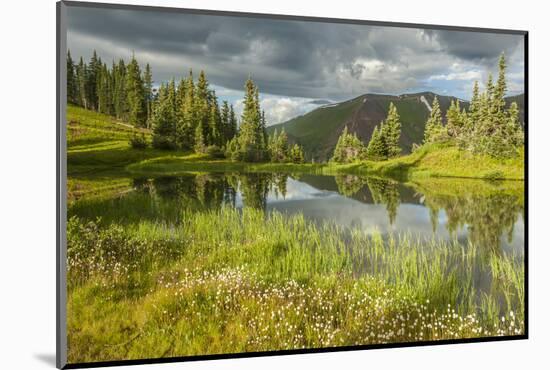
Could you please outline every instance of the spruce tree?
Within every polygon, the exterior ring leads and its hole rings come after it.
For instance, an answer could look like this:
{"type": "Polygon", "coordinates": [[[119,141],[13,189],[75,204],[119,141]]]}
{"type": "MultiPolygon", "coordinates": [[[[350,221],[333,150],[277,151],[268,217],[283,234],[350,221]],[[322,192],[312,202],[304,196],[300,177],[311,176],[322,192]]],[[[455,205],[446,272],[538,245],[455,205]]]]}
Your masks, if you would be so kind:
{"type": "Polygon", "coordinates": [[[247,161],[255,162],[264,160],[266,156],[265,129],[262,124],[259,103],[259,95],[258,90],[253,81],[249,78],[245,84],[245,92],[244,105],[239,132],[239,150],[243,153],[242,157],[247,161]]]}
{"type": "Polygon", "coordinates": [[[206,141],[204,135],[205,130],[204,130],[202,121],[200,120],[199,119],[197,126],[195,127],[194,144],[194,148],[195,152],[200,153],[204,153],[206,150],[206,141]]]}
{"type": "Polygon", "coordinates": [[[230,107],[229,120],[229,128],[230,128],[228,137],[229,139],[233,139],[238,133],[238,127],[236,115],[234,111],[233,105],[231,103],[230,107]]]}
{"type": "Polygon", "coordinates": [[[97,87],[97,110],[102,113],[109,115],[113,113],[112,106],[112,95],[111,76],[107,67],[105,63],[98,73],[97,78],[98,82],[97,87]]]}
{"type": "Polygon", "coordinates": [[[177,143],[180,148],[185,150],[193,148],[195,144],[195,134],[197,123],[195,92],[195,88],[192,71],[190,70],[189,75],[185,83],[184,96],[183,103],[178,107],[179,112],[178,117],[177,143]]]}
{"type": "MultiPolygon", "coordinates": [[[[508,110],[505,109],[506,78],[505,80],[506,63],[504,55],[501,55],[499,62],[499,75],[496,85],[493,85],[491,74],[488,76],[487,87],[486,91],[480,95],[479,104],[479,117],[478,122],[472,123],[471,134],[469,138],[467,148],[476,153],[489,155],[493,157],[503,158],[517,155],[517,151],[523,144],[523,134],[519,120],[519,112],[517,104],[511,104],[508,110]]],[[[474,118],[471,113],[468,120],[473,122],[474,118]]]]}
{"type": "Polygon", "coordinates": [[[376,125],[366,150],[366,158],[373,160],[381,160],[387,158],[387,153],[386,146],[381,135],[382,129],[385,123],[381,122],[380,129],[376,125]]]}
{"type": "Polygon", "coordinates": [[[339,138],[332,157],[330,161],[341,163],[349,163],[354,161],[359,160],[364,158],[366,154],[366,149],[361,141],[354,132],[354,134],[349,133],[346,125],[339,138]]]}
{"type": "Polygon", "coordinates": [[[427,121],[425,127],[424,139],[424,143],[436,142],[444,139],[444,129],[442,120],[442,116],[440,106],[437,97],[434,98],[432,105],[432,109],[430,113],[430,116],[427,121]]]}
{"type": "Polygon", "coordinates": [[[461,114],[460,106],[458,100],[452,101],[450,106],[446,113],[446,117],[447,123],[446,127],[448,135],[452,138],[457,139],[462,135],[463,131],[463,117],[461,114]]]}
{"type": "Polygon", "coordinates": [[[203,148],[198,150],[204,151],[207,145],[206,140],[210,137],[209,130],[210,126],[209,122],[211,113],[209,103],[209,84],[206,78],[205,72],[201,70],[197,81],[195,93],[195,105],[194,107],[196,120],[195,133],[195,148],[203,148]],[[202,131],[200,134],[196,131],[198,126],[202,131]]]}
{"type": "Polygon", "coordinates": [[[86,109],[91,108],[89,105],[88,92],[87,86],[88,76],[87,66],[84,62],[81,56],[77,69],[77,81],[79,94],[78,99],[78,104],[86,109]]]}
{"type": "Polygon", "coordinates": [[[222,137],[223,144],[225,144],[229,139],[230,141],[230,114],[229,105],[228,103],[225,99],[222,104],[222,107],[220,113],[221,117],[222,137]]]}
{"type": "Polygon", "coordinates": [[[153,82],[152,71],[148,62],[146,66],[143,77],[144,97],[146,109],[146,126],[150,129],[150,122],[152,114],[153,89],[153,82]]]}
{"type": "Polygon", "coordinates": [[[485,116],[484,118],[488,120],[492,120],[492,117],[494,113],[494,92],[495,90],[493,82],[493,78],[491,73],[489,73],[488,78],[486,85],[486,89],[485,96],[486,94],[486,99],[485,116]]]}
{"type": "Polygon", "coordinates": [[[493,105],[492,109],[494,114],[498,116],[499,119],[503,119],[504,115],[505,102],[504,98],[506,93],[507,86],[506,85],[506,79],[505,75],[506,71],[506,63],[504,53],[499,57],[499,73],[496,85],[495,84],[494,90],[493,105]]]}
{"type": "Polygon", "coordinates": [[[116,68],[116,72],[114,72],[114,79],[115,83],[114,88],[114,102],[113,102],[115,114],[118,119],[126,120],[128,113],[128,109],[126,89],[126,66],[123,59],[120,59],[116,68]]]}
{"type": "Polygon", "coordinates": [[[348,134],[347,125],[346,125],[343,130],[340,136],[339,137],[332,156],[331,161],[338,163],[340,163],[344,162],[344,139],[348,134]]]}
{"type": "Polygon", "coordinates": [[[472,96],[469,107],[470,129],[471,133],[474,130],[475,126],[479,124],[481,120],[482,114],[482,98],[479,91],[479,86],[476,80],[473,87],[472,96]]]}
{"type": "Polygon", "coordinates": [[[222,138],[221,123],[221,119],[219,109],[215,99],[211,103],[209,119],[208,123],[209,125],[208,133],[209,135],[206,142],[207,146],[213,145],[217,146],[221,146],[222,138]]]}
{"type": "Polygon", "coordinates": [[[293,163],[299,164],[304,162],[304,154],[302,149],[298,144],[294,144],[291,149],[289,154],[290,160],[293,163]]]}
{"type": "Polygon", "coordinates": [[[401,128],[400,117],[394,104],[391,101],[389,108],[388,115],[385,122],[383,129],[381,129],[383,139],[386,146],[386,151],[389,158],[397,156],[401,153],[401,148],[399,144],[400,137],[401,133],[401,128]]]}
{"type": "Polygon", "coordinates": [[[159,89],[158,103],[152,117],[153,135],[153,142],[152,140],[153,147],[161,149],[173,149],[176,147],[175,138],[175,113],[173,109],[171,92],[165,85],[161,85],[159,89]]]}
{"type": "Polygon", "coordinates": [[[128,112],[128,122],[138,127],[145,127],[146,119],[146,115],[145,98],[143,82],[141,78],[141,73],[139,64],[133,55],[131,60],[127,67],[126,76],[126,88],[128,112]]]}
{"type": "MultiPolygon", "coordinates": [[[[263,109],[261,112],[260,126],[260,131],[262,135],[262,145],[264,149],[267,147],[267,142],[268,138],[267,131],[267,123],[266,119],[265,112],[263,109]]],[[[258,104],[258,109],[260,109],[259,105],[258,104]]],[[[257,97],[258,101],[259,103],[259,97],[258,99],[257,97]]]]}
{"type": "Polygon", "coordinates": [[[283,127],[279,134],[276,129],[272,136],[270,136],[268,140],[269,142],[268,149],[269,147],[269,155],[272,162],[276,162],[280,163],[285,162],[289,159],[289,150],[288,137],[283,127]]]}
{"type": "Polygon", "coordinates": [[[96,110],[98,105],[97,96],[97,81],[98,77],[101,67],[101,62],[97,55],[96,51],[95,49],[88,65],[87,69],[86,88],[85,86],[89,109],[96,110]]]}
{"type": "Polygon", "coordinates": [[[516,102],[512,102],[508,110],[507,118],[506,123],[505,134],[509,141],[509,145],[515,148],[519,148],[520,146],[524,145],[524,135],[523,131],[521,127],[519,115],[519,110],[518,106],[516,102]]]}
{"type": "Polygon", "coordinates": [[[73,104],[78,104],[78,88],[77,79],[74,62],[71,57],[70,50],[67,51],[66,68],[67,84],[66,89],[67,87],[67,102],[73,104]]]}

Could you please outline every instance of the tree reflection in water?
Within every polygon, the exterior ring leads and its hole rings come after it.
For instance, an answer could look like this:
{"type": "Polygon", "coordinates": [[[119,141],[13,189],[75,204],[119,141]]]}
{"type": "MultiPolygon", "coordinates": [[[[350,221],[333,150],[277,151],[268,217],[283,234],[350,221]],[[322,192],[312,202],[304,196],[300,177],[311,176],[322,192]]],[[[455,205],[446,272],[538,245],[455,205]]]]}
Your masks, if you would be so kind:
{"type": "MultiPolygon", "coordinates": [[[[411,189],[393,180],[351,175],[339,175],[334,178],[339,194],[366,203],[385,205],[390,225],[395,224],[401,204],[415,202],[428,208],[433,232],[436,233],[439,225],[441,212],[446,216],[446,228],[451,237],[457,237],[461,230],[467,230],[469,241],[487,250],[498,251],[504,234],[510,244],[514,233],[514,226],[524,211],[522,189],[512,188],[497,184],[470,180],[433,180],[412,185],[416,194],[413,198],[404,192],[411,193],[411,189]]],[[[173,206],[196,209],[217,209],[223,205],[236,206],[239,192],[242,199],[242,206],[263,210],[267,209],[268,195],[272,194],[276,198],[287,197],[288,174],[266,173],[235,173],[225,174],[205,173],[173,177],[161,177],[150,180],[144,179],[134,179],[134,187],[137,191],[146,192],[159,202],[170,202],[173,206]]]]}

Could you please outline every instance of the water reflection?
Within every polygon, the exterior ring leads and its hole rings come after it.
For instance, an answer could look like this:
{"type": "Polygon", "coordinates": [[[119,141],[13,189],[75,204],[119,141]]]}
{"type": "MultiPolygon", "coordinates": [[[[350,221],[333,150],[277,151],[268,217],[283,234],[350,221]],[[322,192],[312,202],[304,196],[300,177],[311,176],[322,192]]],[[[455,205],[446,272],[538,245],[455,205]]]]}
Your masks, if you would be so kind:
{"type": "Polygon", "coordinates": [[[329,221],[345,227],[357,227],[367,233],[371,231],[409,233],[427,238],[456,239],[463,243],[471,242],[487,250],[496,251],[507,247],[523,252],[524,241],[523,218],[523,185],[507,183],[493,184],[481,181],[451,180],[432,180],[418,184],[405,185],[391,180],[345,175],[334,176],[294,175],[267,173],[234,173],[226,174],[208,173],[134,180],[134,191],[114,199],[93,200],[93,204],[77,201],[68,213],[92,218],[99,214],[106,219],[121,222],[130,222],[146,218],[168,222],[177,222],[183,208],[204,209],[216,209],[223,206],[242,208],[249,207],[266,211],[275,210],[289,214],[301,212],[307,219],[317,222],[329,221]]]}

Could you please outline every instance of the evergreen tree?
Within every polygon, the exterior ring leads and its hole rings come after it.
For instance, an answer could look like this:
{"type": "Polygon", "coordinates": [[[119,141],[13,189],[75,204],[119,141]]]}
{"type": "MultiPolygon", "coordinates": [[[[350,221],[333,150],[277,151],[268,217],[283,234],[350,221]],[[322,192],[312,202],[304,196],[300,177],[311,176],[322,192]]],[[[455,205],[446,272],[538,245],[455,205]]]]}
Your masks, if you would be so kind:
{"type": "MultiPolygon", "coordinates": [[[[265,149],[267,146],[268,137],[267,132],[267,123],[264,110],[261,111],[260,129],[262,136],[262,145],[265,149]]],[[[259,97],[258,100],[259,102],[259,97]]],[[[259,110],[259,105],[258,108],[259,110]]]]}
{"type": "Polygon", "coordinates": [[[304,154],[302,149],[298,144],[294,144],[291,149],[289,154],[290,160],[293,163],[299,164],[304,162],[304,154]]]}
{"type": "Polygon", "coordinates": [[[140,68],[138,62],[133,55],[132,58],[127,68],[126,75],[126,88],[128,112],[128,122],[138,127],[145,127],[146,119],[146,114],[145,97],[143,81],[142,82],[140,68]]]}
{"type": "Polygon", "coordinates": [[[120,59],[116,68],[115,72],[113,72],[114,78],[114,102],[113,102],[115,114],[117,118],[126,120],[128,113],[128,109],[126,89],[126,66],[123,60],[120,59]]]}
{"type": "Polygon", "coordinates": [[[354,134],[349,133],[346,125],[339,138],[332,157],[331,161],[339,163],[350,163],[364,158],[366,154],[366,149],[360,139],[354,134]]]}
{"type": "Polygon", "coordinates": [[[486,85],[486,90],[485,94],[486,100],[486,105],[484,111],[484,118],[488,120],[492,120],[492,116],[494,112],[493,107],[494,89],[493,78],[491,73],[489,73],[488,78],[486,85]]]}
{"type": "Polygon", "coordinates": [[[197,118],[195,107],[196,106],[195,97],[195,88],[192,71],[191,70],[185,84],[184,95],[184,101],[179,107],[177,141],[178,146],[184,150],[193,148],[195,144],[195,134],[197,118]]]}
{"type": "MultiPolygon", "coordinates": [[[[489,73],[486,91],[480,96],[479,103],[479,116],[478,121],[472,124],[471,134],[468,139],[468,149],[476,153],[485,154],[495,157],[509,157],[517,155],[517,149],[523,145],[523,134],[519,120],[519,112],[517,104],[512,104],[506,111],[504,98],[506,91],[506,81],[505,77],[506,67],[505,57],[502,54],[499,61],[499,75],[496,85],[493,86],[492,77],[489,73]]],[[[475,118],[470,114],[470,122],[475,118]]]]}
{"type": "Polygon", "coordinates": [[[195,152],[200,153],[204,153],[206,150],[206,141],[204,135],[205,130],[204,130],[202,121],[200,119],[195,129],[194,142],[194,148],[195,152]]]}
{"type": "Polygon", "coordinates": [[[230,127],[228,138],[232,139],[233,138],[238,134],[238,127],[236,115],[234,111],[233,105],[231,103],[230,107],[229,120],[229,129],[230,127]]]}
{"type": "Polygon", "coordinates": [[[495,114],[498,119],[503,119],[505,114],[504,112],[505,104],[506,104],[504,99],[506,92],[507,87],[505,75],[506,71],[506,63],[504,53],[500,55],[499,64],[499,73],[498,77],[497,82],[494,88],[493,104],[492,108],[493,114],[495,114]]]}
{"type": "Polygon", "coordinates": [[[378,126],[375,126],[374,130],[366,150],[366,155],[368,159],[375,160],[379,160],[387,158],[386,146],[381,135],[382,129],[385,123],[381,122],[379,131],[378,126]]]}
{"type": "Polygon", "coordinates": [[[97,110],[102,113],[109,114],[109,115],[113,113],[112,108],[112,94],[111,77],[108,69],[105,63],[98,73],[97,78],[97,89],[96,87],[97,95],[97,110]]]}
{"type": "Polygon", "coordinates": [[[478,82],[476,80],[473,87],[472,98],[470,102],[469,109],[469,115],[471,127],[469,128],[471,132],[477,124],[481,121],[482,113],[482,99],[480,95],[478,82]]]}
{"type": "Polygon", "coordinates": [[[279,134],[276,129],[273,134],[269,137],[268,142],[269,156],[271,161],[280,163],[285,162],[289,159],[289,150],[288,137],[283,127],[279,134]]]}
{"type": "Polygon", "coordinates": [[[83,58],[81,57],[78,65],[76,74],[77,78],[77,83],[79,95],[78,98],[78,104],[86,109],[91,108],[89,105],[88,94],[87,84],[88,78],[88,73],[86,64],[83,62],[83,58]]]}
{"type": "Polygon", "coordinates": [[[97,55],[95,49],[91,58],[87,68],[86,85],[85,87],[88,100],[89,109],[97,110],[98,105],[97,88],[98,77],[100,72],[101,66],[101,62],[97,55]]]}
{"type": "Polygon", "coordinates": [[[220,111],[221,118],[222,136],[222,140],[224,144],[229,140],[231,139],[230,115],[230,111],[228,102],[224,100],[222,104],[221,113],[220,111]]]}
{"type": "Polygon", "coordinates": [[[508,110],[508,114],[506,123],[505,134],[508,139],[509,137],[509,145],[514,148],[517,148],[524,145],[524,134],[520,124],[519,111],[518,106],[516,102],[512,102],[508,110]]]}
{"type": "Polygon", "coordinates": [[[204,71],[201,71],[196,85],[195,96],[195,102],[194,106],[196,122],[195,131],[195,148],[200,148],[199,151],[204,151],[207,145],[207,140],[210,136],[209,131],[210,126],[209,122],[211,113],[209,103],[209,97],[208,82],[204,71]],[[201,132],[196,131],[200,128],[201,132]]]}
{"type": "Polygon", "coordinates": [[[437,97],[434,98],[432,105],[432,109],[430,113],[430,116],[425,126],[424,139],[424,143],[436,142],[444,139],[446,135],[444,129],[442,120],[442,116],[440,106],[437,97]]]}
{"type": "Polygon", "coordinates": [[[71,57],[70,51],[68,51],[67,54],[66,64],[67,86],[66,85],[67,91],[67,103],[78,104],[78,88],[77,77],[74,63],[71,57]]]}
{"type": "Polygon", "coordinates": [[[209,121],[209,131],[208,129],[209,136],[207,139],[207,145],[221,146],[222,138],[221,122],[221,118],[218,106],[215,99],[211,102],[209,121]]]}
{"type": "Polygon", "coordinates": [[[265,160],[266,156],[265,128],[262,126],[258,90],[253,81],[249,78],[245,84],[245,92],[244,105],[239,132],[238,144],[244,160],[255,162],[265,160]]]}
{"type": "Polygon", "coordinates": [[[173,109],[173,96],[171,96],[171,90],[162,84],[159,90],[158,103],[152,117],[153,135],[153,142],[152,140],[153,147],[161,149],[172,149],[176,148],[175,137],[175,113],[173,109]]]}
{"type": "Polygon", "coordinates": [[[386,151],[389,158],[397,156],[401,153],[401,149],[399,143],[401,132],[401,128],[400,117],[394,104],[390,103],[388,115],[382,129],[381,130],[383,139],[386,146],[386,151]]]}
{"type": "Polygon", "coordinates": [[[144,98],[146,109],[146,127],[150,128],[152,113],[153,91],[153,82],[152,71],[149,63],[147,63],[145,69],[143,77],[144,98]]]}
{"type": "Polygon", "coordinates": [[[339,163],[342,163],[344,160],[344,138],[348,135],[347,124],[339,137],[332,156],[331,161],[339,163]]]}
{"type": "Polygon", "coordinates": [[[452,138],[456,139],[460,137],[463,133],[464,124],[458,100],[452,101],[450,106],[446,113],[447,126],[446,126],[448,135],[452,138]]]}
{"type": "Polygon", "coordinates": [[[167,86],[169,97],[170,95],[170,103],[172,107],[172,110],[176,113],[178,105],[177,102],[177,92],[174,78],[171,78],[167,86]]]}

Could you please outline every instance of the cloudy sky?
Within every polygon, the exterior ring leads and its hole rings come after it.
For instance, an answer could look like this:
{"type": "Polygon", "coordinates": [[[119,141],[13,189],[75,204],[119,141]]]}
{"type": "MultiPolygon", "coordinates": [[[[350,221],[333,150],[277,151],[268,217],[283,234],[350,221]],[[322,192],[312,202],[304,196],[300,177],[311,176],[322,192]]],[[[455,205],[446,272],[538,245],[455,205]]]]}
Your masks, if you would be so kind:
{"type": "Polygon", "coordinates": [[[495,75],[498,56],[504,51],[508,59],[509,95],[523,92],[524,45],[523,36],[515,35],[466,32],[281,20],[129,10],[99,9],[84,7],[68,7],[68,46],[74,60],[81,56],[88,60],[94,49],[106,63],[122,58],[129,59],[133,52],[141,64],[150,63],[156,85],[173,77],[178,78],[187,75],[190,68],[197,72],[203,69],[219,98],[233,103],[239,111],[242,106],[243,86],[249,74],[260,87],[262,107],[265,111],[269,124],[275,124],[304,113],[322,104],[341,101],[366,93],[383,93],[396,94],[427,91],[469,99],[473,82],[477,80],[484,81],[490,71],[495,75]]]}

